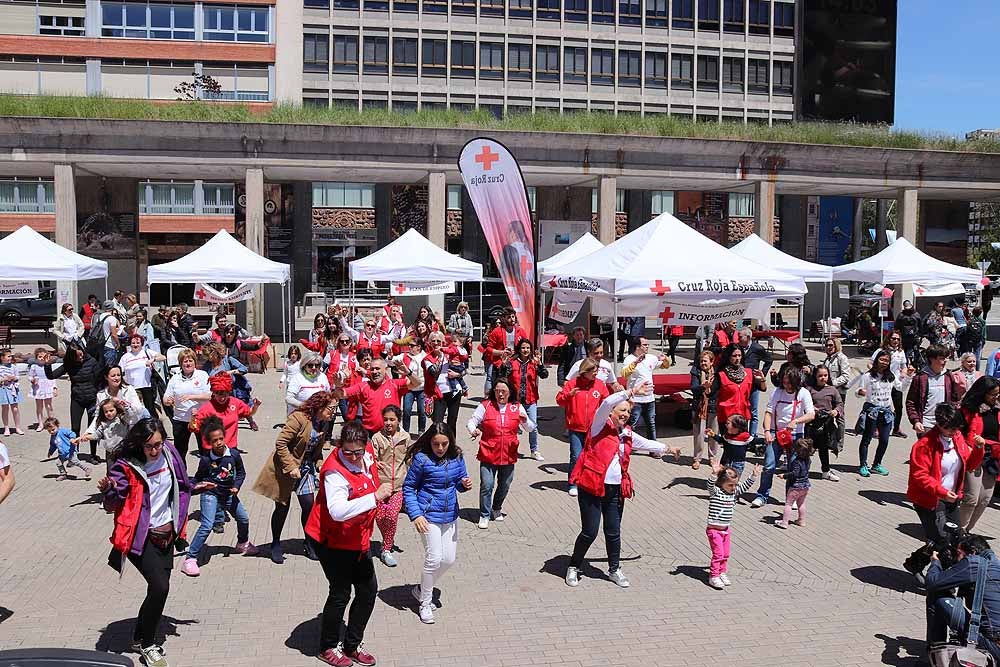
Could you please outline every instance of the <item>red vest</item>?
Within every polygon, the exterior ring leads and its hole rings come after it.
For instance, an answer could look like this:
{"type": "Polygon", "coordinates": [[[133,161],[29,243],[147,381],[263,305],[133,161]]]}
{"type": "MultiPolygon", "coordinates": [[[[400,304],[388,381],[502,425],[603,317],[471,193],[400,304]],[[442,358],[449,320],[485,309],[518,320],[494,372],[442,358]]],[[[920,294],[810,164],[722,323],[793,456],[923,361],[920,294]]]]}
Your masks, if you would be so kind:
{"type": "MultiPolygon", "coordinates": [[[[538,402],[538,392],[537,369],[535,364],[529,362],[526,366],[527,370],[526,373],[527,377],[526,382],[525,405],[531,405],[538,402]]],[[[513,383],[516,396],[520,398],[521,375],[522,363],[517,358],[510,361],[512,372],[510,378],[513,383]]]]}
{"type": "Polygon", "coordinates": [[[749,420],[751,416],[749,403],[749,399],[754,380],[751,370],[746,371],[743,382],[737,386],[721,369],[718,373],[720,386],[717,396],[717,415],[720,425],[726,422],[729,416],[735,414],[740,414],[749,420]]]}
{"type": "Polygon", "coordinates": [[[442,398],[442,395],[437,385],[438,374],[432,374],[429,369],[429,365],[437,365],[441,368],[440,372],[446,373],[447,362],[447,358],[444,353],[439,351],[439,356],[436,360],[429,352],[423,359],[421,363],[424,371],[424,394],[429,397],[434,398],[442,398]]]}
{"type": "Polygon", "coordinates": [[[497,406],[491,401],[487,400],[482,403],[486,413],[479,427],[482,433],[477,457],[480,462],[492,465],[507,465],[516,463],[518,456],[518,430],[520,422],[520,406],[516,403],[508,403],[505,412],[501,413],[497,406]]]}
{"type": "Polygon", "coordinates": [[[383,346],[380,334],[375,334],[372,339],[367,338],[365,332],[360,332],[356,345],[356,350],[359,351],[363,349],[370,349],[373,355],[373,359],[382,358],[383,346]]]}
{"type": "Polygon", "coordinates": [[[609,421],[596,436],[591,438],[589,432],[582,451],[571,473],[569,482],[594,496],[603,497],[605,492],[604,481],[607,472],[614,458],[619,455],[620,443],[624,442],[624,451],[621,462],[622,474],[622,491],[625,497],[630,497],[631,482],[628,471],[632,446],[632,430],[626,425],[620,433],[609,421]]]}
{"type": "Polygon", "coordinates": [[[363,473],[350,471],[341,462],[338,448],[334,448],[326,460],[320,471],[320,480],[318,493],[304,530],[307,535],[329,548],[351,551],[367,552],[373,529],[376,510],[375,508],[342,522],[334,521],[329,513],[325,496],[325,478],[328,474],[339,473],[350,485],[348,501],[374,494],[379,484],[377,460],[370,442],[365,449],[372,458],[372,463],[369,472],[371,478],[363,473]]]}
{"type": "Polygon", "coordinates": [[[331,388],[338,386],[351,386],[357,366],[357,359],[352,355],[348,355],[348,378],[346,382],[341,383],[337,375],[343,362],[339,352],[332,350],[330,356],[330,363],[327,369],[327,375],[331,388]]]}

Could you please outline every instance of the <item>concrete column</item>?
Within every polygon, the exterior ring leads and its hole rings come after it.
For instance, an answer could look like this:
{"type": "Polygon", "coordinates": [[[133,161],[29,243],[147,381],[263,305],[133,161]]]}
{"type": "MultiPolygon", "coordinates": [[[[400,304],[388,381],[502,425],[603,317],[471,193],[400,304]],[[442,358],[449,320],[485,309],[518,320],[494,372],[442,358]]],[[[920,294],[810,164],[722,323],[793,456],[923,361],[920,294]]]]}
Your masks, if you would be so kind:
{"type": "Polygon", "coordinates": [[[755,211],[754,232],[762,239],[773,246],[774,240],[775,190],[775,182],[768,180],[757,182],[755,186],[755,211]]]}
{"type": "MultiPolygon", "coordinates": [[[[59,245],[75,252],[77,247],[77,209],[75,189],[74,172],[72,165],[64,164],[56,164],[54,169],[55,223],[55,242],[59,245]]],[[[68,302],[77,307],[78,302],[77,285],[76,281],[58,281],[56,285],[56,315],[63,304],[68,302]]]]}
{"type": "MultiPolygon", "coordinates": [[[[428,175],[428,205],[427,236],[430,241],[441,248],[446,248],[446,219],[447,187],[445,174],[441,172],[433,172],[428,175]]],[[[428,305],[431,310],[446,318],[448,314],[444,313],[444,294],[428,296],[428,305]]]]}
{"type": "MultiPolygon", "coordinates": [[[[246,196],[246,246],[251,250],[259,254],[264,255],[264,182],[262,169],[252,168],[246,170],[245,184],[246,196]]],[[[264,331],[264,318],[263,292],[262,285],[257,285],[254,290],[254,297],[247,305],[247,327],[253,335],[261,335],[264,331]]]]}
{"type": "MultiPolygon", "coordinates": [[[[897,239],[904,238],[916,247],[917,244],[917,235],[918,213],[919,208],[918,191],[914,189],[900,189],[897,194],[897,202],[896,223],[897,239]]],[[[914,298],[913,285],[908,283],[900,286],[900,294],[894,300],[894,304],[897,314],[904,300],[908,300],[912,302],[914,298]]]]}
{"type": "Polygon", "coordinates": [[[852,224],[852,261],[858,261],[862,259],[862,250],[864,242],[864,236],[865,232],[863,218],[863,206],[864,200],[860,198],[854,199],[854,216],[852,224]]]}
{"type": "Polygon", "coordinates": [[[303,49],[303,3],[298,0],[277,0],[276,8],[272,16],[276,16],[275,25],[271,35],[278,38],[271,41],[275,44],[274,87],[270,90],[272,100],[281,103],[301,104],[303,84],[302,55],[303,49]]]}
{"type": "Polygon", "coordinates": [[[616,241],[616,206],[617,178],[612,176],[602,176],[599,186],[598,209],[599,213],[598,232],[599,240],[606,245],[616,241]]]}

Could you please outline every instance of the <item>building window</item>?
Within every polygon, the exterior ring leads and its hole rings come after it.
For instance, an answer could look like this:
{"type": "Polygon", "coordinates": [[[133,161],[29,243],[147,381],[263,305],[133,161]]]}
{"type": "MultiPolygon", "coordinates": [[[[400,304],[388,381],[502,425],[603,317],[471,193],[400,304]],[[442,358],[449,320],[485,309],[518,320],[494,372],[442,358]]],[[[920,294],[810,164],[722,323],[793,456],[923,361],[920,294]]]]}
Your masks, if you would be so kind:
{"type": "Polygon", "coordinates": [[[415,13],[418,9],[418,3],[414,0],[394,0],[393,5],[394,11],[415,13]]]}
{"type": "Polygon", "coordinates": [[[462,185],[458,184],[459,185],[447,185],[447,201],[446,208],[452,210],[459,210],[463,207],[461,206],[462,196],[462,185]]]}
{"type": "Polygon", "coordinates": [[[105,3],[101,5],[102,15],[102,36],[150,39],[164,39],[193,40],[195,36],[194,29],[194,6],[138,3],[105,3]]]}
{"type": "Polygon", "coordinates": [[[723,13],[724,31],[734,33],[744,33],[745,28],[744,7],[744,0],[723,0],[723,13]]]}
{"type": "Polygon", "coordinates": [[[324,9],[329,8],[329,0],[303,0],[303,6],[309,8],[313,8],[324,9]]]}
{"type": "Polygon", "coordinates": [[[509,16],[517,18],[531,18],[533,10],[532,5],[532,0],[510,0],[509,5],[509,16]]]}
{"type": "Polygon", "coordinates": [[[40,179],[32,180],[0,180],[0,212],[9,213],[51,213],[55,211],[54,182],[40,179]]]}
{"type": "Polygon", "coordinates": [[[742,58],[723,57],[723,90],[727,92],[743,93],[744,89],[744,62],[742,58]]]}
{"type": "Polygon", "coordinates": [[[645,87],[662,88],[667,88],[667,54],[647,51],[645,55],[645,87]]]}
{"type": "Polygon", "coordinates": [[[206,183],[202,184],[203,194],[202,215],[233,215],[235,211],[234,202],[234,191],[235,189],[233,184],[214,183],[206,183]]]}
{"type": "Polygon", "coordinates": [[[544,46],[540,45],[536,47],[536,61],[537,65],[536,80],[545,81],[558,81],[560,72],[559,69],[559,50],[557,46],[544,46]]]}
{"type": "Polygon", "coordinates": [[[564,0],[565,14],[565,20],[569,22],[587,22],[588,18],[588,0],[564,0]]]}
{"type": "Polygon", "coordinates": [[[672,18],[672,27],[676,29],[693,29],[694,25],[694,0],[672,0],[672,18]]]}
{"type": "Polygon", "coordinates": [[[640,0],[619,0],[619,24],[624,25],[641,25],[642,9],[640,0]]]}
{"type": "Polygon", "coordinates": [[[748,64],[748,73],[747,78],[748,88],[751,93],[760,93],[767,94],[769,87],[768,61],[763,59],[756,59],[750,58],[748,64]]]}
{"type": "Polygon", "coordinates": [[[698,0],[698,26],[699,30],[714,31],[718,31],[719,27],[719,4],[718,0],[698,0]]]}
{"type": "Polygon", "coordinates": [[[481,0],[480,5],[480,14],[484,16],[503,16],[505,7],[504,0],[481,0]]]}
{"type": "Polygon", "coordinates": [[[674,214],[674,195],[673,191],[651,191],[651,212],[653,216],[664,213],[674,214]]]}
{"type": "Polygon", "coordinates": [[[363,71],[366,73],[388,73],[388,37],[371,37],[365,36],[363,42],[363,71]]]}
{"type": "Polygon", "coordinates": [[[357,73],[358,69],[358,37],[352,36],[334,35],[333,62],[333,71],[341,73],[357,73]]]}
{"type": "Polygon", "coordinates": [[[210,41],[268,42],[268,9],[264,7],[252,7],[203,5],[204,26],[203,39],[210,41]]]}
{"type": "Polygon", "coordinates": [[[675,89],[693,89],[693,56],[688,54],[673,54],[671,60],[671,87],[675,89]]]}
{"type": "Polygon", "coordinates": [[[794,37],[795,13],[795,5],[790,2],[782,2],[777,0],[774,2],[773,21],[775,35],[790,37],[794,37]]]}
{"type": "MultiPolygon", "coordinates": [[[[336,182],[313,182],[313,208],[373,208],[374,185],[362,183],[336,182]]],[[[398,110],[403,107],[402,103],[396,101],[393,107],[398,110]]]]}
{"type": "Polygon", "coordinates": [[[645,5],[646,25],[652,27],[666,27],[668,24],[669,10],[668,12],[669,0],[646,0],[645,5]]]}
{"type": "Polygon", "coordinates": [[[641,52],[637,50],[619,50],[618,55],[618,82],[620,86],[636,87],[640,86],[642,69],[641,62],[641,52]]]}
{"type": "Polygon", "coordinates": [[[773,94],[778,95],[792,95],[793,91],[793,63],[788,61],[775,61],[773,64],[773,94]]]}
{"type": "Polygon", "coordinates": [[[503,44],[498,42],[480,42],[480,57],[479,70],[481,78],[499,79],[503,78],[504,57],[503,56],[503,44]]]}
{"type": "Polygon", "coordinates": [[[532,67],[531,46],[528,44],[522,44],[510,43],[508,46],[508,78],[515,79],[530,80],[532,77],[532,67]]]}
{"type": "Polygon", "coordinates": [[[537,0],[536,7],[536,15],[538,19],[547,20],[560,20],[560,0],[537,0]]]}
{"type": "Polygon", "coordinates": [[[83,36],[85,33],[85,18],[82,16],[53,16],[41,15],[38,18],[39,23],[38,28],[38,35],[72,36],[83,36]]]}
{"type": "Polygon", "coordinates": [[[452,6],[452,14],[471,15],[475,15],[476,11],[476,0],[452,0],[451,6],[452,6]]]}
{"type": "Polygon", "coordinates": [[[424,39],[422,43],[422,69],[421,71],[423,75],[437,75],[444,76],[446,72],[447,60],[447,41],[435,39],[424,39]]]}
{"type": "Polygon", "coordinates": [[[448,9],[448,5],[447,0],[424,0],[422,4],[423,13],[447,13],[448,9]]]}
{"type": "Polygon", "coordinates": [[[571,82],[586,83],[587,79],[587,52],[586,48],[580,47],[564,47],[564,82],[571,82]]]}
{"type": "Polygon", "coordinates": [[[719,76],[719,60],[717,56],[703,56],[699,55],[697,62],[697,83],[699,90],[714,91],[718,90],[719,76]]]}
{"type": "Polygon", "coordinates": [[[397,37],[393,39],[393,65],[394,73],[407,74],[416,74],[418,61],[418,40],[415,38],[403,38],[397,37]]]}
{"type": "Polygon", "coordinates": [[[614,81],[614,51],[611,49],[591,49],[592,83],[602,85],[613,85],[614,81]]]}
{"type": "Polygon", "coordinates": [[[196,185],[192,182],[158,182],[160,183],[147,182],[139,184],[139,213],[157,215],[192,215],[196,213],[194,192],[196,185]]]}
{"type": "Polygon", "coordinates": [[[749,0],[748,14],[749,32],[752,34],[769,34],[770,28],[770,19],[771,3],[767,0],[749,0]]]}
{"type": "Polygon", "coordinates": [[[527,186],[528,202],[531,213],[535,213],[536,209],[536,186],[527,186]]]}
{"type": "MultiPolygon", "coordinates": [[[[358,9],[360,5],[359,0],[333,0],[333,6],[337,9],[358,9]]],[[[321,2],[323,7],[328,7],[328,0],[307,0],[306,6],[310,6],[308,2],[321,2]]]]}
{"type": "Polygon", "coordinates": [[[592,0],[591,4],[592,8],[592,23],[614,24],[615,0],[592,0]]]}
{"type": "Polygon", "coordinates": [[[304,71],[311,72],[327,72],[329,59],[329,35],[303,34],[303,59],[304,71]]]}
{"type": "Polygon", "coordinates": [[[451,41],[451,75],[454,77],[475,78],[476,56],[476,43],[472,41],[457,41],[451,41]]]}
{"type": "MultiPolygon", "coordinates": [[[[626,198],[624,189],[616,189],[615,208],[615,213],[626,213],[625,206],[625,202],[626,198]]],[[[592,214],[597,214],[599,211],[599,188],[592,188],[592,214]]]]}
{"type": "Polygon", "coordinates": [[[728,193],[728,204],[727,213],[728,217],[754,217],[755,213],[754,206],[754,195],[747,193],[728,193]]]}
{"type": "Polygon", "coordinates": [[[388,11],[389,5],[388,1],[384,0],[365,0],[364,5],[364,10],[381,11],[388,11]]]}

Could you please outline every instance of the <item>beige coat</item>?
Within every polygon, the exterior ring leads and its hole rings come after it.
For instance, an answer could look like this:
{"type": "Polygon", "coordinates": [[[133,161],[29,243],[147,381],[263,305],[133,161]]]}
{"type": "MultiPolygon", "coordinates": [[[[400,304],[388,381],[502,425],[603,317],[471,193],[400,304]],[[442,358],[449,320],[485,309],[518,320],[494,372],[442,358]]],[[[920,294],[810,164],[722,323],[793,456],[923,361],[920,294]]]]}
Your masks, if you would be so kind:
{"type": "Polygon", "coordinates": [[[392,492],[400,491],[408,469],[408,467],[404,462],[406,452],[410,445],[409,434],[401,430],[390,440],[381,430],[372,436],[372,443],[377,460],[380,464],[379,469],[381,482],[392,481],[392,492]],[[391,478],[386,474],[385,470],[392,470],[391,478]]]}
{"type": "MultiPolygon", "coordinates": [[[[303,412],[295,411],[288,416],[286,423],[277,437],[274,454],[268,459],[260,472],[252,488],[254,492],[271,499],[278,503],[288,505],[296,480],[291,477],[291,472],[299,469],[312,432],[312,423],[310,417],[303,412]]],[[[314,458],[318,461],[322,458],[324,441],[314,450],[314,458]]]]}

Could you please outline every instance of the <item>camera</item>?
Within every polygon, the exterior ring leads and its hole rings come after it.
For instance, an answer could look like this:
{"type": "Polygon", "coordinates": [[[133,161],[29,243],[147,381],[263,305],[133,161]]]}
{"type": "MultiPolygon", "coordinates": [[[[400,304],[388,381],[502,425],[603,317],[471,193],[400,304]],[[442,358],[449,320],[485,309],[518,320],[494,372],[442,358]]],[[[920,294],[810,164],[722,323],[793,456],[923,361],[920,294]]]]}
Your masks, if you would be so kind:
{"type": "Polygon", "coordinates": [[[958,559],[957,548],[959,543],[965,534],[961,527],[952,522],[946,522],[941,539],[935,542],[929,542],[909,556],[904,562],[904,568],[919,578],[930,562],[932,553],[936,551],[942,568],[946,569],[952,566],[958,559]]]}

